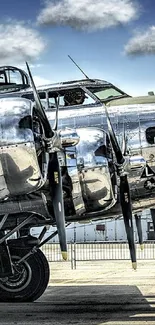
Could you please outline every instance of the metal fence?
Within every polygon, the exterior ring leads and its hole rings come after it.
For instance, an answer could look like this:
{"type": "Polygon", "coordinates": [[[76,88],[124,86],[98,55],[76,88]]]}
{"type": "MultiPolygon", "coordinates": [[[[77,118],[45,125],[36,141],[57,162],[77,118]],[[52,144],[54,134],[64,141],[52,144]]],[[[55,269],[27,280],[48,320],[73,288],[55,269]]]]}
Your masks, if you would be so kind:
{"type": "MultiPolygon", "coordinates": [[[[130,255],[129,250],[127,242],[82,242],[84,243],[68,243],[68,259],[71,263],[71,268],[76,268],[76,263],[79,261],[86,261],[109,260],[130,260],[130,255]]],[[[139,245],[140,244],[136,243],[136,250],[137,260],[155,259],[155,241],[148,241],[144,243],[144,248],[145,249],[141,250],[139,245]]],[[[60,250],[59,243],[50,243],[42,247],[42,250],[45,254],[49,262],[55,262],[62,261],[61,251],[60,250]]]]}

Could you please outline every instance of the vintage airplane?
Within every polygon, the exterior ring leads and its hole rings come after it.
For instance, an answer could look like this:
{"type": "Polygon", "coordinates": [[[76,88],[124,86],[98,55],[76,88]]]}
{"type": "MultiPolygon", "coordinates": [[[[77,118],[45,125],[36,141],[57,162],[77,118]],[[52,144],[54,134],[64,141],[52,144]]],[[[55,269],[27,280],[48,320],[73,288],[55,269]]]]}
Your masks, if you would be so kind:
{"type": "Polygon", "coordinates": [[[47,260],[39,248],[58,233],[63,258],[67,259],[67,250],[65,226],[74,221],[96,220],[123,215],[133,268],[136,269],[136,254],[134,242],[132,214],[136,215],[136,221],[140,244],[142,245],[142,233],[140,216],[141,210],[151,208],[154,225],[155,221],[154,207],[155,203],[155,96],[133,98],[111,84],[105,81],[87,78],[82,80],[49,85],[36,88],[28,64],[27,65],[29,77],[24,71],[14,67],[0,67],[0,212],[0,301],[33,301],[40,297],[46,289],[49,278],[49,268],[47,260]],[[30,235],[31,227],[44,226],[38,238],[30,235]],[[57,226],[57,231],[44,240],[44,236],[49,225],[57,226]],[[16,238],[10,239],[11,234],[16,234],[16,238]],[[14,81],[17,74],[18,83],[14,81]]]}

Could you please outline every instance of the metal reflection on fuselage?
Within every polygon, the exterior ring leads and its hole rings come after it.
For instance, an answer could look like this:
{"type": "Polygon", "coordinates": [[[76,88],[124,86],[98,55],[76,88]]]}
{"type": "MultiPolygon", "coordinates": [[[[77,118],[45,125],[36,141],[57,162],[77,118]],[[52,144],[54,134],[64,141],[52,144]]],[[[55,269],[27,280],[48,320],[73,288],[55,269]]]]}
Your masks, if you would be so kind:
{"type": "Polygon", "coordinates": [[[37,160],[36,151],[34,140],[34,136],[31,127],[31,121],[33,109],[31,102],[25,99],[15,98],[14,99],[8,98],[0,99],[0,201],[8,197],[19,196],[17,195],[26,194],[35,191],[41,187],[44,183],[37,160]]]}
{"type": "Polygon", "coordinates": [[[76,130],[80,138],[80,142],[77,146],[77,163],[79,171],[81,188],[85,204],[85,207],[87,212],[100,210],[109,208],[113,206],[116,202],[113,191],[109,166],[109,162],[112,157],[112,152],[109,152],[109,148],[108,137],[107,133],[100,129],[92,128],[82,128],[76,130]],[[81,160],[83,161],[82,166],[80,165],[81,160]]]}
{"type": "MultiPolygon", "coordinates": [[[[155,204],[155,190],[154,186],[147,186],[147,181],[152,182],[152,178],[155,182],[155,176],[145,172],[146,167],[149,166],[155,173],[155,144],[148,143],[146,136],[146,129],[155,125],[155,103],[135,105],[129,105],[113,106],[111,101],[111,105],[108,109],[109,115],[118,139],[120,146],[123,142],[123,131],[125,127],[126,145],[126,158],[129,162],[127,170],[131,193],[133,206],[133,210],[138,211],[148,208],[155,204]],[[142,177],[143,173],[145,177],[142,177]]],[[[91,133],[92,127],[103,130],[107,132],[107,122],[103,106],[96,104],[93,109],[91,106],[90,112],[87,107],[86,111],[76,108],[70,108],[71,111],[66,118],[60,114],[60,120],[59,122],[62,128],[67,126],[76,128],[76,130],[83,130],[81,133],[89,129],[91,133]]],[[[85,148],[82,154],[79,155],[84,145],[82,140],[78,145],[78,151],[79,159],[84,159],[85,163],[87,163],[87,169],[90,171],[96,163],[93,155],[91,149],[86,150],[88,142],[85,141],[85,148]]],[[[103,210],[103,215],[110,216],[121,213],[119,206],[117,205],[110,210],[111,206],[109,204],[109,210],[105,209],[105,213],[103,210]]],[[[107,171],[104,166],[102,170],[103,174],[107,175],[107,171]]],[[[102,179],[102,190],[105,186],[105,179],[102,179]]],[[[50,111],[48,114],[49,119],[53,116],[50,111]]],[[[89,176],[90,180],[93,177],[91,172],[89,176]]],[[[94,207],[97,206],[94,199],[94,207]]],[[[83,188],[83,193],[87,190],[83,188]]],[[[104,200],[104,190],[103,193],[103,202],[104,200]]],[[[103,167],[105,161],[102,161],[103,167]]],[[[98,207],[100,209],[99,204],[98,207]]]]}

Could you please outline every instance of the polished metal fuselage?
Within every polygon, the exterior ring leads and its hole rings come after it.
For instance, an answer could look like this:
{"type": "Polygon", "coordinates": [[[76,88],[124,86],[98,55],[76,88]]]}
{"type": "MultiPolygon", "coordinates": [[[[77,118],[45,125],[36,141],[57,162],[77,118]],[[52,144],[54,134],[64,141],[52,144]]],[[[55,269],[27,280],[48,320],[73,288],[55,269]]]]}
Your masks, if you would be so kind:
{"type": "MultiPolygon", "coordinates": [[[[132,200],[133,211],[137,212],[155,206],[155,144],[149,143],[146,136],[146,130],[155,126],[155,103],[147,103],[147,96],[145,104],[135,104],[117,105],[116,100],[114,106],[112,106],[112,101],[108,109],[110,118],[119,143],[123,149],[125,141],[126,145],[126,150],[125,154],[126,160],[126,164],[125,169],[128,174],[132,200]]],[[[85,196],[84,187],[86,183],[87,187],[87,195],[89,190],[90,200],[90,207],[94,197],[94,208],[90,209],[92,212],[92,216],[94,215],[95,207],[100,205],[99,211],[98,215],[102,215],[106,217],[115,216],[121,213],[119,202],[119,177],[117,180],[118,193],[111,192],[109,199],[109,204],[105,209],[105,202],[108,202],[108,197],[105,197],[104,189],[107,188],[107,190],[110,194],[110,189],[107,178],[109,174],[108,169],[108,164],[106,165],[106,157],[103,156],[102,161],[94,161],[95,143],[95,139],[97,140],[98,129],[99,129],[108,133],[106,116],[105,114],[104,105],[100,104],[95,105],[79,106],[63,108],[59,110],[59,128],[63,129],[67,127],[71,128],[75,128],[80,135],[80,141],[77,152],[77,160],[80,160],[82,156],[79,148],[84,148],[83,152],[84,162],[82,171],[85,176],[82,183],[82,190],[85,196]],[[94,149],[91,145],[92,140],[94,137],[94,149]],[[98,202],[101,198],[99,194],[102,194],[102,201],[98,202]],[[94,130],[92,134],[90,130],[94,130]],[[105,167],[101,171],[101,167],[105,167]]],[[[52,125],[54,119],[55,113],[51,111],[46,113],[52,125]]]]}

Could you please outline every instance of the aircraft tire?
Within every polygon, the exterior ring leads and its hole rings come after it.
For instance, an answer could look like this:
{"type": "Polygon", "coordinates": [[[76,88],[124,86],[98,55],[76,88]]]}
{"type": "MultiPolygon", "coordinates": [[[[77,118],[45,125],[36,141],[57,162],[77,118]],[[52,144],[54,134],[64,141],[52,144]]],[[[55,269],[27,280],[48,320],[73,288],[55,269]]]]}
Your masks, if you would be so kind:
{"type": "MultiPolygon", "coordinates": [[[[40,249],[20,264],[15,270],[15,274],[7,279],[7,281],[0,281],[0,302],[31,302],[37,300],[44,292],[47,287],[49,280],[49,265],[47,260],[45,256],[40,249]]],[[[13,247],[9,249],[13,262],[17,261],[29,251],[24,249],[24,250],[17,248],[13,247]]]]}

